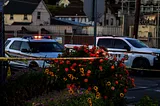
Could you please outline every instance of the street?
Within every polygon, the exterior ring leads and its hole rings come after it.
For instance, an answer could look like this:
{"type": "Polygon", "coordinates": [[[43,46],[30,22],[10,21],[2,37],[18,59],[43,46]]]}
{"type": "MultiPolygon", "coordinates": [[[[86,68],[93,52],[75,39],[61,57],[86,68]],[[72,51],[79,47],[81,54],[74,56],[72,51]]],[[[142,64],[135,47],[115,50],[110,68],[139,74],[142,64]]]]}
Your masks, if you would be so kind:
{"type": "Polygon", "coordinates": [[[144,76],[140,76],[135,74],[131,75],[135,80],[136,87],[131,89],[130,88],[126,96],[127,102],[131,104],[133,103],[133,104],[138,102],[140,99],[146,95],[153,99],[153,100],[157,100],[160,104],[160,72],[147,72],[144,76]]]}

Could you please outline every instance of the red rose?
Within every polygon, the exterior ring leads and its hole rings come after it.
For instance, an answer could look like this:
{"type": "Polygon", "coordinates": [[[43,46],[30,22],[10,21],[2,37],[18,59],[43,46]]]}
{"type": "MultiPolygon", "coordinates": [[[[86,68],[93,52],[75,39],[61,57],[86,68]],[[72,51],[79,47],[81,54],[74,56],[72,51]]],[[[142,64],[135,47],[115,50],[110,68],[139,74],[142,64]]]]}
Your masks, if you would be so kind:
{"type": "Polygon", "coordinates": [[[103,61],[103,59],[100,59],[99,62],[102,63],[103,61]]]}
{"type": "Polygon", "coordinates": [[[68,60],[67,59],[66,64],[70,64],[70,61],[68,60]]]}
{"type": "Polygon", "coordinates": [[[86,76],[89,77],[90,75],[90,73],[87,73],[86,76]]]}
{"type": "Polygon", "coordinates": [[[124,65],[125,64],[121,63],[120,62],[119,67],[123,67],[124,65]]]}
{"type": "Polygon", "coordinates": [[[64,62],[65,61],[60,61],[60,64],[63,64],[64,62]]]}
{"type": "Polygon", "coordinates": [[[135,81],[132,77],[131,81],[134,82],[135,81]]]}
{"type": "Polygon", "coordinates": [[[67,68],[65,68],[65,71],[68,72],[70,70],[67,68]]]}
{"type": "Polygon", "coordinates": [[[72,66],[74,67],[78,64],[75,63],[73,63],[72,66]]]}
{"type": "Polygon", "coordinates": [[[85,81],[87,84],[88,80],[89,79],[84,79],[84,83],[85,81]]]}
{"type": "Polygon", "coordinates": [[[104,99],[107,99],[107,96],[104,96],[104,99]]]}
{"type": "Polygon", "coordinates": [[[118,81],[115,81],[116,86],[118,83],[118,81]]]}
{"type": "Polygon", "coordinates": [[[56,63],[58,63],[58,60],[56,59],[53,61],[56,63]]]}
{"type": "Polygon", "coordinates": [[[103,71],[103,67],[101,66],[99,66],[100,71],[103,71]]]}
{"type": "Polygon", "coordinates": [[[108,61],[108,58],[105,58],[106,61],[108,61]]]}
{"type": "Polygon", "coordinates": [[[129,73],[127,69],[126,72],[127,76],[129,73]]]}
{"type": "Polygon", "coordinates": [[[75,50],[78,50],[78,47],[76,46],[75,45],[73,49],[75,50]]]}
{"type": "Polygon", "coordinates": [[[72,71],[73,67],[73,66],[71,66],[70,68],[72,71]]]}
{"type": "Polygon", "coordinates": [[[119,77],[121,78],[122,76],[120,73],[119,77]]]}
{"type": "Polygon", "coordinates": [[[91,70],[89,70],[86,72],[90,74],[91,72],[91,70]]]}
{"type": "Polygon", "coordinates": [[[88,87],[88,91],[91,91],[93,89],[90,87],[88,87]]]}
{"type": "Polygon", "coordinates": [[[73,88],[75,88],[75,85],[73,84],[70,86],[73,88]]]}
{"type": "Polygon", "coordinates": [[[124,93],[127,93],[127,89],[124,89],[124,93]]]}

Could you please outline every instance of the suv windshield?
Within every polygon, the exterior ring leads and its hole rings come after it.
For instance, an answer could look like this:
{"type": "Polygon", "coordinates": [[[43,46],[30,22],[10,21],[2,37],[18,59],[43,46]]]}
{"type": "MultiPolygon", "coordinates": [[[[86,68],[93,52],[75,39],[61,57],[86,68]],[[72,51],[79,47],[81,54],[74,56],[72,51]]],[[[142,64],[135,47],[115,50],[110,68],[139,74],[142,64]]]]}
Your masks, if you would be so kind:
{"type": "Polygon", "coordinates": [[[139,40],[135,39],[126,39],[131,45],[137,48],[148,48],[148,46],[146,44],[139,40]]]}
{"type": "Polygon", "coordinates": [[[63,50],[63,46],[57,42],[29,42],[29,45],[33,53],[34,52],[62,52],[63,50]]]}

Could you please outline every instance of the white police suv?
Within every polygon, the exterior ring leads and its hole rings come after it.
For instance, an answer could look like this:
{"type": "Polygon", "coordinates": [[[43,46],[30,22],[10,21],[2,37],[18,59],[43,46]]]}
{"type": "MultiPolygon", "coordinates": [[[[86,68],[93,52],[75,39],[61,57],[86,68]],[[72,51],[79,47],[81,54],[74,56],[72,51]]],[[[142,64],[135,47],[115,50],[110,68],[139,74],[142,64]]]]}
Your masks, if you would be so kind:
{"type": "MultiPolygon", "coordinates": [[[[121,59],[125,57],[127,60],[125,61],[125,65],[130,68],[135,68],[148,69],[152,68],[156,69],[160,69],[160,49],[152,48],[149,47],[141,41],[137,39],[127,37],[119,36],[103,36],[99,37],[96,37],[96,46],[100,47],[104,47],[107,48],[108,52],[111,56],[115,56],[119,59],[121,59]]],[[[80,46],[82,45],[64,44],[65,48],[67,48],[71,49],[75,46],[80,46]]],[[[94,45],[90,45],[90,47],[92,46],[94,45]]]]}
{"type": "MultiPolygon", "coordinates": [[[[59,54],[61,54],[64,49],[63,46],[53,39],[50,39],[50,36],[26,36],[22,38],[8,38],[5,43],[5,52],[7,57],[11,57],[26,58],[57,58],[59,54]]],[[[26,61],[10,61],[9,65],[10,64],[13,67],[24,67],[24,66],[33,68],[34,67],[45,67],[49,65],[50,61],[36,60],[28,60],[26,61]]]]}

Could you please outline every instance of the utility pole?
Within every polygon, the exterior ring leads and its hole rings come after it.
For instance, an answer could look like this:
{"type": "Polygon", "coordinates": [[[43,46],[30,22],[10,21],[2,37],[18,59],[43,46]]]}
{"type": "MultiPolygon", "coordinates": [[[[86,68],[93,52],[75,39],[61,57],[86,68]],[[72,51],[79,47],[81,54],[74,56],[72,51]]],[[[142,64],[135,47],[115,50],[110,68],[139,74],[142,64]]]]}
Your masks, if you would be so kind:
{"type": "MultiPolygon", "coordinates": [[[[5,43],[4,45],[5,41],[4,28],[5,28],[4,21],[4,6],[8,4],[9,1],[4,0],[0,0],[0,57],[5,57],[5,43]]],[[[6,72],[7,68],[7,62],[1,61],[0,62],[0,84],[4,84],[6,79],[7,71],[6,72]]]]}
{"type": "Polygon", "coordinates": [[[134,31],[133,38],[134,36],[137,40],[138,36],[138,32],[139,22],[140,12],[141,0],[136,0],[136,7],[135,16],[134,27],[134,31]]]}
{"type": "Polygon", "coordinates": [[[108,10],[107,6],[108,8],[107,4],[107,0],[105,0],[105,7],[104,14],[103,23],[103,27],[106,26],[106,14],[108,10]]]}
{"type": "Polygon", "coordinates": [[[97,30],[97,0],[93,0],[93,9],[92,7],[93,14],[92,18],[94,18],[91,20],[94,20],[94,46],[96,46],[96,42],[97,30]]]}
{"type": "Polygon", "coordinates": [[[157,42],[157,49],[159,46],[159,11],[160,7],[159,9],[160,4],[159,6],[160,2],[160,1],[157,1],[158,5],[158,9],[157,22],[157,38],[156,36],[157,42]]]}
{"type": "Polygon", "coordinates": [[[121,0],[121,17],[122,29],[122,35],[124,35],[124,17],[125,19],[124,14],[124,0],[121,0]]]}

